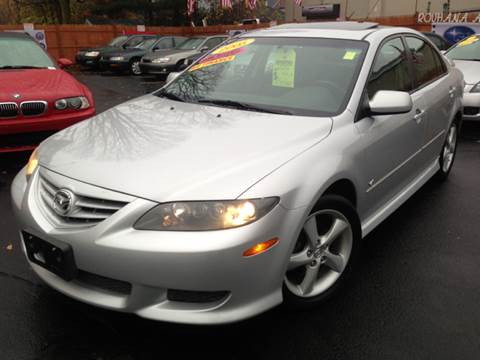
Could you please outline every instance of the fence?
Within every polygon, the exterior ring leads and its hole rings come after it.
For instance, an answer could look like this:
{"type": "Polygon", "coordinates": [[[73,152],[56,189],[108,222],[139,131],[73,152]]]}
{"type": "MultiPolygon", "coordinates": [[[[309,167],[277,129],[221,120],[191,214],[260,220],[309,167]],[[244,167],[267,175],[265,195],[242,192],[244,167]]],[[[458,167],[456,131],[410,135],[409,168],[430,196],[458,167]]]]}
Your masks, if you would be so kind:
{"type": "MultiPolygon", "coordinates": [[[[82,48],[95,47],[103,45],[109,42],[115,37],[124,33],[134,33],[137,27],[113,25],[35,25],[36,29],[45,31],[48,48],[49,53],[55,58],[65,57],[73,60],[77,51],[82,48]]],[[[268,27],[268,24],[260,24],[258,25],[247,25],[243,26],[233,25],[228,25],[201,27],[146,27],[146,32],[158,34],[190,36],[199,35],[205,35],[224,34],[230,30],[242,29],[249,30],[259,28],[268,27]]],[[[396,17],[371,18],[367,21],[377,22],[384,25],[403,26],[414,28],[421,31],[430,31],[431,25],[418,24],[416,16],[398,16],[396,17]]],[[[0,25],[0,31],[7,30],[23,30],[23,25],[0,25]]]]}
{"type": "MultiPolygon", "coordinates": [[[[126,33],[132,33],[136,32],[136,27],[115,25],[35,25],[35,29],[45,31],[48,49],[48,52],[55,58],[65,57],[73,60],[77,51],[82,48],[95,47],[103,45],[109,42],[116,36],[126,33]]],[[[268,24],[260,24],[258,25],[246,25],[244,26],[228,25],[201,27],[146,27],[146,32],[158,34],[187,36],[224,34],[231,30],[243,29],[247,30],[268,27],[268,24]]],[[[0,31],[11,30],[23,30],[23,25],[0,25],[0,31]]]]}

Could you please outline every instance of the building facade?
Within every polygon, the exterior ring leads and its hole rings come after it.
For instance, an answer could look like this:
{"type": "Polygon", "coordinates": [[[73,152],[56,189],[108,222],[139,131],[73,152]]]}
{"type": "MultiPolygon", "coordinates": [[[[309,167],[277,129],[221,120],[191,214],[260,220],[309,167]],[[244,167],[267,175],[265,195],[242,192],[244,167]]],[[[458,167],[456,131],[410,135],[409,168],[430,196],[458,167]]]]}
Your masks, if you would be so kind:
{"type": "Polygon", "coordinates": [[[480,10],[480,0],[330,0],[323,1],[321,0],[303,0],[302,6],[297,6],[294,0],[286,0],[281,2],[285,8],[285,17],[287,22],[298,21],[306,21],[306,19],[302,14],[302,8],[317,5],[323,5],[338,4],[340,8],[339,14],[339,18],[344,19],[346,18],[358,20],[386,16],[393,16],[412,15],[422,12],[438,12],[451,11],[480,10]]]}

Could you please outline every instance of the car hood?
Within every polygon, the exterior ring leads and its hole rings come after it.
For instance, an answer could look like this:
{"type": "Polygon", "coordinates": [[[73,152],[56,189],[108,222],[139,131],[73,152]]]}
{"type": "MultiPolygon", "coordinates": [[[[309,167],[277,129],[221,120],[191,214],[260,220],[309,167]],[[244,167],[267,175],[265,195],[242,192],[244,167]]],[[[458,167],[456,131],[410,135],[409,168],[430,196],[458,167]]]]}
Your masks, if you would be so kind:
{"type": "Polygon", "coordinates": [[[480,82],[480,61],[472,61],[458,60],[454,60],[455,65],[458,69],[462,71],[466,84],[470,84],[472,85],[477,83],[480,82]]]}
{"type": "Polygon", "coordinates": [[[84,95],[83,87],[78,81],[69,74],[62,70],[58,69],[13,69],[9,70],[0,70],[0,101],[12,101],[14,93],[21,96],[17,101],[40,100],[56,100],[62,97],[70,97],[84,95]]]}
{"type": "Polygon", "coordinates": [[[198,53],[198,51],[196,50],[177,50],[179,49],[174,50],[168,49],[170,50],[163,50],[152,52],[151,52],[145,56],[145,58],[152,59],[168,56],[174,57],[175,59],[180,58],[186,58],[198,53]]]}
{"type": "Polygon", "coordinates": [[[93,118],[66,129],[47,139],[39,148],[40,165],[66,176],[94,185],[158,202],[182,200],[205,200],[234,199],[255,183],[327,136],[331,132],[332,118],[301,117],[252,112],[182,103],[148,95],[115,107],[93,118]]]}

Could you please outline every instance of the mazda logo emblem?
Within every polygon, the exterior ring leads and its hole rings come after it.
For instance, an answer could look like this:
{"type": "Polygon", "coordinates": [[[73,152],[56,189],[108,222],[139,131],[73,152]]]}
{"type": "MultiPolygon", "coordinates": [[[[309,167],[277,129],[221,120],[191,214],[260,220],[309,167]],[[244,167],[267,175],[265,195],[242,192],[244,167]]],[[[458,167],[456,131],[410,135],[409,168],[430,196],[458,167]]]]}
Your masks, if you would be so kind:
{"type": "Polygon", "coordinates": [[[59,215],[64,216],[68,215],[72,211],[74,204],[74,194],[70,190],[62,189],[57,191],[54,195],[53,200],[53,208],[55,212],[59,215]]]}

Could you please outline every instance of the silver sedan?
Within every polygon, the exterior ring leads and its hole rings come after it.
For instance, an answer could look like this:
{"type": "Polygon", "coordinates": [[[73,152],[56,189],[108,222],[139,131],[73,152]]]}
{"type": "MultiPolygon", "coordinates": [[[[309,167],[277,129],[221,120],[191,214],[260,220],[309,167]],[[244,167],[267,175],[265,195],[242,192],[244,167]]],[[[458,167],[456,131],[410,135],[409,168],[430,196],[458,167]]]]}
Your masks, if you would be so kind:
{"type": "Polygon", "coordinates": [[[379,27],[371,23],[312,23],[281,26],[246,34],[210,52],[157,92],[132,100],[53,136],[41,144],[12,183],[13,204],[27,261],[42,280],[62,293],[89,304],[163,321],[207,324],[232,322],[251,317],[284,302],[291,306],[308,307],[333,295],[347,280],[357,263],[361,240],[431,178],[446,179],[453,165],[462,113],[463,77],[422,34],[409,29],[379,27]]]}

